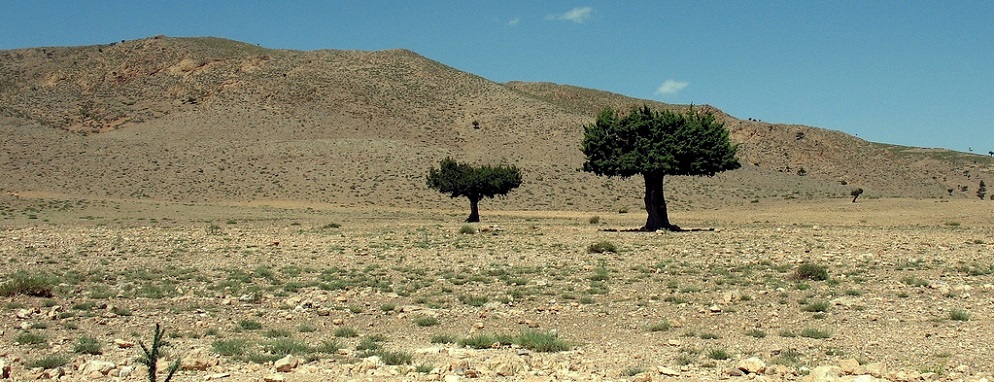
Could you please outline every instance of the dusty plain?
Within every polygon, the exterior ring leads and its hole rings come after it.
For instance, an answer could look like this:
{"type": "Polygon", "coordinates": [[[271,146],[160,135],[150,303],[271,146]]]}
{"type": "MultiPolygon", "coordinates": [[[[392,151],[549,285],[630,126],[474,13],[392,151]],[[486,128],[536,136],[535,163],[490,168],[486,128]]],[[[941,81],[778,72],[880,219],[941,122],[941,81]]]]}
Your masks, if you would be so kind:
{"type": "Polygon", "coordinates": [[[15,380],[147,380],[146,369],[136,363],[140,342],[149,344],[154,324],[162,323],[169,343],[163,361],[184,360],[174,381],[463,380],[832,380],[980,380],[994,378],[994,330],[994,204],[978,200],[846,199],[766,201],[717,210],[672,212],[674,223],[701,231],[676,233],[618,232],[641,226],[643,213],[495,211],[483,206],[481,225],[461,224],[467,211],[355,207],[289,202],[210,204],[70,198],[57,195],[21,194],[0,197],[0,287],[27,276],[41,279],[51,287],[51,297],[9,293],[0,306],[0,359],[15,380]],[[805,265],[827,269],[827,281],[797,273],[805,265]],[[614,244],[615,252],[590,250],[597,243],[614,244]]]}

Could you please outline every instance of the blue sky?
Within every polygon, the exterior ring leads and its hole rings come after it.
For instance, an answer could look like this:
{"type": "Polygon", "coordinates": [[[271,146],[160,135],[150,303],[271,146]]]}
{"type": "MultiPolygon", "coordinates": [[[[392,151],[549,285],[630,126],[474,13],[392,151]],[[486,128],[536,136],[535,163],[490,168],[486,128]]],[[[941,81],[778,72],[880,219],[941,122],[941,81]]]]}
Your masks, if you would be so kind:
{"type": "Polygon", "coordinates": [[[672,103],[712,104],[739,118],[809,125],[847,132],[872,141],[986,153],[994,148],[994,1],[859,0],[807,1],[722,0],[716,1],[387,1],[38,1],[0,0],[0,49],[101,44],[162,34],[170,36],[217,36],[279,49],[409,49],[444,64],[497,81],[545,81],[605,90],[636,97],[672,103]]]}

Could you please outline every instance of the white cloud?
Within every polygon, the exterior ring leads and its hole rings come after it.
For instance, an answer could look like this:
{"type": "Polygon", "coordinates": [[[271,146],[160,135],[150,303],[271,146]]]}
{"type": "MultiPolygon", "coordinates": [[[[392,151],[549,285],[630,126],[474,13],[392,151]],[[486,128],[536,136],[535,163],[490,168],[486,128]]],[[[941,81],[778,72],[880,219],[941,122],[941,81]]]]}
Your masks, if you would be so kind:
{"type": "Polygon", "coordinates": [[[689,85],[689,82],[671,80],[667,80],[656,89],[656,94],[661,95],[672,95],[678,93],[689,85]]]}
{"type": "Polygon", "coordinates": [[[562,14],[548,16],[547,19],[569,21],[576,23],[582,23],[588,20],[592,16],[593,12],[593,8],[588,6],[589,7],[580,7],[574,8],[562,14]]]}
{"type": "Polygon", "coordinates": [[[520,23],[521,19],[520,17],[515,17],[509,21],[508,24],[510,26],[516,26],[520,23]]]}

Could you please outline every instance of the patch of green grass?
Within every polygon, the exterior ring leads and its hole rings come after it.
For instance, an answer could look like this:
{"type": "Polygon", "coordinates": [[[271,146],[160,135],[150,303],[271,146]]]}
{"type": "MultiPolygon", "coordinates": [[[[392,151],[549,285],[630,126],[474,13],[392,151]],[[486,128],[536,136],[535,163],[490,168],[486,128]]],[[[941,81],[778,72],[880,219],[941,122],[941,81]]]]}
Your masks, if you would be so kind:
{"type": "MultiPolygon", "coordinates": [[[[486,349],[491,348],[494,344],[503,345],[506,345],[499,340],[497,336],[489,334],[478,334],[473,336],[467,337],[459,340],[458,343],[460,346],[473,348],[474,349],[486,349]]],[[[510,344],[509,340],[506,344],[510,344]]]]}
{"type": "Polygon", "coordinates": [[[951,320],[956,321],[961,321],[965,322],[970,320],[970,314],[965,311],[957,309],[951,310],[949,316],[951,320]]]}
{"type": "Polygon", "coordinates": [[[317,328],[309,324],[303,323],[299,325],[298,324],[297,330],[298,332],[305,333],[312,333],[317,331],[317,328]]]}
{"type": "Polygon", "coordinates": [[[907,285],[915,287],[925,287],[929,285],[928,281],[919,278],[908,276],[901,278],[901,282],[907,285]]]}
{"type": "Polygon", "coordinates": [[[17,334],[14,339],[16,343],[24,345],[38,345],[46,343],[47,339],[44,335],[31,332],[27,331],[22,331],[17,334]]]}
{"type": "Polygon", "coordinates": [[[751,329],[747,331],[744,333],[748,336],[756,338],[763,338],[767,336],[766,332],[760,329],[751,329]]]}
{"type": "Polygon", "coordinates": [[[793,277],[798,280],[824,281],[829,279],[828,271],[828,267],[812,263],[804,263],[795,270],[793,277]]]}
{"type": "Polygon", "coordinates": [[[275,338],[262,344],[262,349],[266,352],[275,356],[298,355],[306,354],[310,352],[310,347],[304,342],[298,339],[286,338],[275,338]]]}
{"type": "Polygon", "coordinates": [[[53,369],[67,365],[72,360],[69,356],[62,354],[52,354],[54,355],[49,355],[26,362],[25,365],[31,368],[53,369]]]}
{"type": "Polygon", "coordinates": [[[421,316],[423,317],[418,317],[413,320],[416,325],[420,327],[428,327],[437,325],[439,321],[436,317],[430,316],[421,316]]]}
{"type": "Polygon", "coordinates": [[[655,323],[649,325],[647,328],[648,331],[653,332],[669,331],[672,327],[671,323],[667,320],[662,320],[655,323]]]}
{"type": "Polygon", "coordinates": [[[43,273],[32,273],[25,271],[17,271],[7,276],[7,281],[0,285],[0,296],[7,297],[18,295],[23,295],[48,298],[53,297],[53,290],[57,282],[55,278],[43,273]]]}
{"type": "Polygon", "coordinates": [[[482,306],[489,302],[489,297],[485,296],[469,295],[463,295],[459,297],[460,302],[471,306],[478,307],[482,306]]]}
{"type": "Polygon", "coordinates": [[[232,339],[220,340],[214,341],[211,345],[214,352],[222,356],[234,357],[241,356],[245,353],[245,351],[249,344],[247,340],[239,338],[234,338],[232,339]]]}
{"type": "Polygon", "coordinates": [[[772,360],[772,364],[784,365],[796,368],[802,364],[802,355],[798,350],[791,348],[787,348],[789,349],[782,350],[779,355],[772,360]]]}
{"type": "Polygon", "coordinates": [[[587,249],[588,253],[617,253],[618,249],[616,245],[608,241],[602,241],[589,245],[587,249]]]}
{"type": "Polygon", "coordinates": [[[434,370],[434,366],[431,364],[419,364],[415,366],[415,372],[423,374],[427,374],[432,372],[434,370]]]}
{"type": "Polygon", "coordinates": [[[338,352],[338,351],[344,347],[340,343],[334,340],[323,340],[320,344],[313,349],[311,349],[315,351],[321,353],[330,354],[334,354],[338,352]]]}
{"type": "Polygon", "coordinates": [[[78,338],[73,348],[73,352],[78,354],[82,354],[97,355],[101,354],[101,344],[94,338],[85,336],[78,338]]]}
{"type": "Polygon", "coordinates": [[[292,337],[292,333],[290,330],[282,328],[272,328],[265,331],[262,335],[269,338],[288,338],[292,337]]]}
{"type": "Polygon", "coordinates": [[[430,339],[430,343],[437,344],[451,344],[460,342],[458,338],[453,335],[449,334],[435,334],[430,339]]]}
{"type": "Polygon", "coordinates": [[[806,305],[802,308],[803,311],[808,312],[821,312],[823,313],[828,311],[830,307],[830,303],[827,301],[821,301],[817,302],[813,302],[806,305]]]}
{"type": "Polygon", "coordinates": [[[572,346],[568,343],[558,338],[558,334],[551,332],[535,331],[531,330],[527,330],[520,333],[517,337],[515,343],[526,349],[539,352],[557,352],[570,350],[572,346]]]}
{"type": "Polygon", "coordinates": [[[382,338],[374,336],[369,336],[361,339],[357,345],[355,350],[362,351],[376,351],[382,349],[382,338]]]}
{"type": "Polygon", "coordinates": [[[240,320],[238,323],[239,328],[243,329],[244,330],[257,330],[262,328],[262,324],[260,322],[252,320],[240,320]]]}
{"type": "Polygon", "coordinates": [[[358,333],[356,329],[349,327],[344,326],[336,329],[333,334],[335,337],[344,338],[353,338],[358,336],[358,333]]]}
{"type": "Polygon", "coordinates": [[[368,355],[375,355],[379,357],[386,365],[407,365],[411,364],[413,357],[412,353],[400,351],[393,351],[379,350],[372,353],[368,355]]]}
{"type": "Polygon", "coordinates": [[[816,339],[825,339],[830,338],[832,334],[829,331],[815,328],[808,327],[802,330],[799,334],[802,337],[816,339]]]}
{"type": "Polygon", "coordinates": [[[721,337],[717,334],[713,333],[703,332],[704,333],[699,333],[698,336],[700,339],[709,340],[718,339],[721,337]]]}
{"type": "Polygon", "coordinates": [[[712,349],[708,351],[708,358],[715,360],[727,360],[732,358],[731,354],[723,349],[712,349]]]}
{"type": "Polygon", "coordinates": [[[472,225],[466,224],[462,226],[461,225],[459,232],[461,234],[475,234],[478,232],[477,228],[472,225]]]}

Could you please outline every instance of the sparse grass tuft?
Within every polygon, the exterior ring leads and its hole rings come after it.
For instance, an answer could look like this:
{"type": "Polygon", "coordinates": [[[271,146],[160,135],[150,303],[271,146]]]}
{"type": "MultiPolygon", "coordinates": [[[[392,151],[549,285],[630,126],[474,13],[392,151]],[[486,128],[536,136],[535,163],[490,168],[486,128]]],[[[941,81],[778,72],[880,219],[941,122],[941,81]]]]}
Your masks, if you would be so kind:
{"type": "Polygon", "coordinates": [[[14,339],[16,343],[24,345],[38,345],[46,343],[47,339],[44,335],[31,332],[28,331],[24,331],[17,334],[14,339]]]}
{"type": "Polygon", "coordinates": [[[353,338],[358,336],[358,333],[356,329],[349,327],[344,326],[336,329],[333,333],[335,337],[344,338],[353,338]]]}
{"type": "Polygon", "coordinates": [[[760,329],[751,329],[747,331],[744,333],[748,336],[756,338],[763,338],[767,336],[766,332],[760,329]]]}
{"type": "Polygon", "coordinates": [[[956,321],[961,321],[965,322],[970,320],[970,314],[963,310],[955,309],[951,311],[949,316],[951,320],[956,321]]]}
{"type": "Polygon", "coordinates": [[[548,332],[528,330],[519,333],[514,342],[523,348],[539,352],[557,352],[569,350],[572,346],[566,342],[558,338],[558,334],[553,332],[548,332]]]}
{"type": "Polygon", "coordinates": [[[668,320],[662,320],[652,324],[647,327],[647,331],[654,332],[668,331],[673,327],[668,320]]]}
{"type": "Polygon", "coordinates": [[[237,338],[232,339],[214,341],[211,346],[214,352],[222,356],[226,356],[230,357],[243,355],[248,345],[248,340],[237,338]]]}
{"type": "Polygon", "coordinates": [[[802,330],[799,335],[802,337],[816,339],[826,339],[831,337],[831,332],[825,330],[813,328],[808,327],[802,330]]]}
{"type": "Polygon", "coordinates": [[[423,317],[418,317],[413,320],[416,325],[420,327],[427,327],[434,326],[438,324],[438,318],[431,316],[421,316],[423,317]]]}
{"type": "Polygon", "coordinates": [[[0,285],[0,296],[8,297],[18,295],[23,295],[48,298],[53,297],[53,289],[56,284],[55,278],[43,273],[30,273],[26,271],[17,271],[7,276],[7,281],[0,285]]]}
{"type": "Polygon", "coordinates": [[[95,338],[89,337],[84,336],[77,339],[77,341],[73,348],[74,353],[82,354],[97,355],[101,354],[101,345],[95,338]]]}
{"type": "Polygon", "coordinates": [[[618,249],[616,245],[608,241],[601,241],[590,245],[587,249],[588,253],[617,253],[618,249]]]}
{"type": "Polygon", "coordinates": [[[828,267],[812,263],[804,263],[795,270],[793,277],[798,280],[824,281],[829,279],[828,271],[828,267]]]}
{"type": "Polygon", "coordinates": [[[808,312],[818,312],[823,313],[828,311],[830,307],[830,303],[827,301],[822,301],[818,302],[813,302],[806,305],[802,308],[803,311],[808,312]]]}
{"type": "Polygon", "coordinates": [[[54,355],[49,355],[26,362],[25,365],[31,368],[53,369],[67,365],[71,361],[70,357],[64,354],[52,354],[54,355]]]}
{"type": "Polygon", "coordinates": [[[708,353],[708,358],[715,360],[727,360],[732,358],[731,354],[726,351],[722,349],[711,349],[708,353]]]}
{"type": "Polygon", "coordinates": [[[262,328],[262,324],[260,322],[252,320],[242,320],[238,322],[239,329],[240,328],[244,330],[257,330],[262,328]]]}
{"type": "Polygon", "coordinates": [[[454,335],[446,334],[435,334],[430,339],[430,343],[437,344],[444,344],[459,343],[460,341],[454,335]]]}
{"type": "Polygon", "coordinates": [[[477,228],[472,225],[466,224],[462,226],[461,227],[459,231],[460,234],[475,234],[478,232],[477,228]]]}

